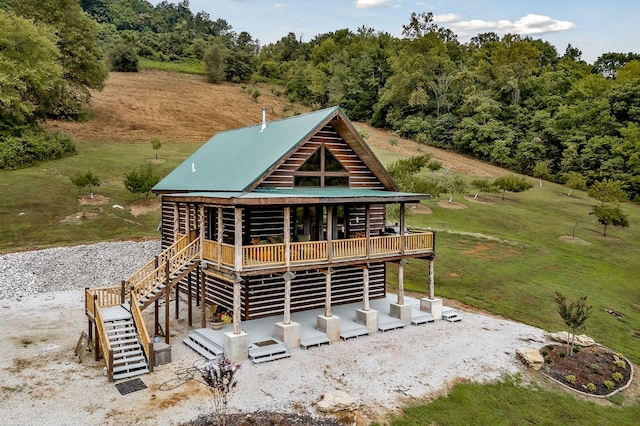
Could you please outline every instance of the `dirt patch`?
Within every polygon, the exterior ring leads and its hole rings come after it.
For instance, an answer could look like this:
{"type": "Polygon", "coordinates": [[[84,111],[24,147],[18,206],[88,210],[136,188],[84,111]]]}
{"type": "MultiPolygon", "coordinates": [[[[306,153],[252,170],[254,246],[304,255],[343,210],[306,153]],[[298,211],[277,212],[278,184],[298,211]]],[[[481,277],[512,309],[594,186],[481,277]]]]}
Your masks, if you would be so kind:
{"type": "Polygon", "coordinates": [[[285,90],[276,86],[261,83],[256,85],[261,94],[254,103],[244,85],[228,83],[208,84],[203,76],[145,70],[138,73],[110,73],[104,89],[98,92],[92,92],[92,102],[88,109],[92,120],[81,122],[47,121],[48,129],[72,133],[80,141],[148,142],[157,136],[163,142],[204,142],[220,131],[261,123],[262,106],[267,107],[267,120],[273,120],[293,115],[297,112],[305,112],[304,107],[293,107],[285,96],[277,96],[285,90]]]}
{"type": "Polygon", "coordinates": [[[561,235],[558,240],[568,243],[578,245],[591,245],[591,243],[585,240],[575,237],[568,235],[561,235]]]}
{"type": "Polygon", "coordinates": [[[417,204],[413,205],[409,208],[411,213],[415,213],[428,215],[433,213],[433,211],[428,207],[421,204],[417,204]]]}
{"type": "Polygon", "coordinates": [[[130,206],[131,214],[136,217],[140,215],[152,212],[160,209],[161,203],[159,199],[144,199],[142,200],[138,200],[133,202],[130,206]]]}
{"type": "Polygon", "coordinates": [[[460,203],[454,201],[450,202],[447,200],[439,200],[438,202],[438,206],[443,208],[452,209],[464,209],[468,208],[468,206],[464,204],[460,203]]]}
{"type": "Polygon", "coordinates": [[[86,221],[90,220],[94,220],[98,218],[98,213],[90,212],[78,212],[68,216],[61,220],[61,223],[66,224],[80,224],[86,221]]]}
{"type": "Polygon", "coordinates": [[[90,195],[79,195],[77,199],[79,205],[103,205],[108,203],[110,199],[101,195],[94,194],[93,198],[90,197],[90,195]]]}

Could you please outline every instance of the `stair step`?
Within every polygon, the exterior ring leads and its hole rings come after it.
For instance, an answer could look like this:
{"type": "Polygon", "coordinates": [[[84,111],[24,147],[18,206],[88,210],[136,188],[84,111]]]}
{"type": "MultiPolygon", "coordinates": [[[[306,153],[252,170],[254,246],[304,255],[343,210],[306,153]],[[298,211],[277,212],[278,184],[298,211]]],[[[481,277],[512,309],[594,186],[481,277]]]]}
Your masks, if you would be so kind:
{"type": "Polygon", "coordinates": [[[124,333],[129,333],[133,331],[136,331],[136,329],[133,325],[133,323],[129,324],[128,324],[121,327],[111,327],[107,330],[107,334],[124,333]]]}
{"type": "Polygon", "coordinates": [[[128,332],[130,333],[115,334],[111,334],[107,336],[107,338],[112,345],[115,344],[121,344],[125,342],[129,342],[138,341],[137,336],[138,338],[137,333],[133,332],[128,332]]]}
{"type": "Polygon", "coordinates": [[[217,355],[211,352],[209,349],[202,346],[198,343],[191,339],[192,338],[187,337],[183,341],[186,345],[190,347],[198,353],[206,358],[210,361],[217,359],[217,355]]]}
{"type": "Polygon", "coordinates": [[[120,353],[137,349],[141,348],[140,347],[139,343],[136,340],[136,343],[123,346],[113,347],[111,348],[115,351],[113,352],[118,352],[120,353]]]}
{"type": "Polygon", "coordinates": [[[404,328],[404,324],[398,319],[399,320],[393,320],[384,322],[380,322],[378,325],[378,331],[384,332],[387,331],[402,328],[404,328]]]}
{"type": "Polygon", "coordinates": [[[442,315],[442,319],[443,319],[450,322],[460,322],[462,319],[454,309],[449,308],[447,309],[443,309],[442,315]]]}
{"type": "Polygon", "coordinates": [[[149,373],[148,367],[144,369],[137,370],[133,371],[130,371],[118,374],[114,374],[113,376],[114,380],[115,381],[136,376],[149,373]]]}
{"type": "Polygon", "coordinates": [[[125,320],[110,321],[106,321],[104,322],[105,328],[109,329],[125,327],[134,325],[133,324],[133,319],[129,318],[125,320]]]}
{"type": "Polygon", "coordinates": [[[142,361],[144,362],[139,362],[134,364],[130,364],[122,365],[113,368],[114,375],[121,372],[126,371],[131,371],[143,368],[148,368],[146,361],[142,361]]]}
{"type": "Polygon", "coordinates": [[[272,361],[274,361],[278,359],[287,358],[291,356],[290,354],[285,352],[286,353],[271,354],[273,355],[264,356],[255,358],[250,356],[249,357],[251,361],[255,364],[272,361]]]}
{"type": "Polygon", "coordinates": [[[145,360],[146,359],[143,355],[139,354],[135,356],[131,356],[120,358],[116,358],[114,354],[114,358],[113,362],[114,366],[117,365],[129,363],[134,363],[145,360]]]}
{"type": "Polygon", "coordinates": [[[323,344],[328,344],[331,342],[330,341],[326,334],[323,333],[323,335],[319,335],[310,337],[305,339],[301,339],[300,344],[301,348],[307,349],[312,346],[319,346],[323,344]]]}
{"type": "Polygon", "coordinates": [[[258,357],[273,355],[279,353],[286,353],[287,351],[283,343],[279,343],[270,345],[258,347],[259,346],[253,346],[249,348],[248,352],[249,358],[260,358],[258,357]]]}
{"type": "Polygon", "coordinates": [[[426,312],[420,311],[414,311],[412,315],[411,324],[416,325],[431,323],[435,322],[435,320],[431,314],[426,312]]]}
{"type": "Polygon", "coordinates": [[[128,338],[120,339],[118,338],[114,339],[110,337],[109,340],[110,346],[111,344],[112,349],[116,350],[123,346],[133,343],[139,344],[139,339],[138,341],[137,335],[134,334],[132,339],[131,337],[128,338]]]}

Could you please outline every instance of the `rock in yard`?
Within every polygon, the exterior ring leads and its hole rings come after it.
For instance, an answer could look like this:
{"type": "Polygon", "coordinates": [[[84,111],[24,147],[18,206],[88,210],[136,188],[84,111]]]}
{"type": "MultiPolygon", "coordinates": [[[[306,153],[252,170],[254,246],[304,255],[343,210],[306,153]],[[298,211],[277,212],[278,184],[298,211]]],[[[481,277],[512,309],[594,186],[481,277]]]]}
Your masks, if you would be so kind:
{"type": "Polygon", "coordinates": [[[544,359],[537,349],[523,348],[516,349],[516,354],[517,358],[521,359],[524,363],[536,370],[539,370],[544,364],[544,359]]]}
{"type": "Polygon", "coordinates": [[[318,404],[318,410],[322,412],[333,413],[347,410],[350,411],[357,409],[357,405],[354,398],[350,395],[343,391],[337,390],[337,391],[324,394],[318,404]]]}
{"type": "MultiPolygon", "coordinates": [[[[583,335],[576,335],[575,337],[574,344],[584,347],[588,347],[594,345],[595,343],[594,339],[590,338],[589,336],[583,335]]],[[[559,342],[566,343],[569,341],[571,334],[566,331],[562,331],[555,333],[549,333],[549,337],[553,340],[559,342]]]]}

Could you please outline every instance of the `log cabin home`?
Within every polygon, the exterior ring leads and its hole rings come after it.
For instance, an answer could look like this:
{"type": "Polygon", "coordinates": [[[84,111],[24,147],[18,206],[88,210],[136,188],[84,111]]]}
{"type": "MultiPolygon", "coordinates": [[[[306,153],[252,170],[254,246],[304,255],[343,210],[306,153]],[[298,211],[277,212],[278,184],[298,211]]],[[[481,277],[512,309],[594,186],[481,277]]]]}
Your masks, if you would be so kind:
{"type": "MultiPolygon", "coordinates": [[[[87,289],[86,305],[90,339],[105,356],[109,378],[115,380],[152,370],[158,353],[140,312],[150,306],[155,306],[154,335],[163,334],[169,345],[170,309],[169,297],[171,290],[187,296],[191,326],[191,303],[201,306],[201,329],[211,331],[207,326],[207,317],[223,310],[232,323],[217,334],[219,351],[204,352],[206,336],[184,341],[199,352],[225,356],[235,362],[249,358],[276,359],[278,353],[256,351],[245,323],[264,318],[273,330],[273,341],[285,350],[354,336],[341,333],[340,318],[332,310],[339,306],[358,303],[355,317],[368,333],[379,331],[378,312],[370,307],[372,301],[386,298],[387,263],[398,263],[398,299],[388,307],[388,314],[409,325],[415,315],[404,301],[403,268],[409,258],[428,259],[429,294],[421,308],[430,312],[433,295],[433,260],[436,252],[433,232],[408,232],[405,226],[405,206],[430,198],[427,194],[401,193],[377,158],[339,107],[334,107],[267,123],[264,107],[260,124],[218,133],[156,185],[152,191],[162,199],[161,228],[162,253],[118,286],[104,289],[87,289]],[[297,313],[317,311],[314,334],[308,340],[292,316],[297,313]],[[385,205],[399,204],[400,218],[393,228],[387,227],[385,205]],[[164,298],[164,331],[159,322],[159,302],[164,298]],[[137,339],[140,348],[121,351],[117,348],[134,344],[137,339]],[[113,320],[127,322],[126,326],[113,326],[113,320]]],[[[177,314],[179,297],[175,297],[177,314]]]]}

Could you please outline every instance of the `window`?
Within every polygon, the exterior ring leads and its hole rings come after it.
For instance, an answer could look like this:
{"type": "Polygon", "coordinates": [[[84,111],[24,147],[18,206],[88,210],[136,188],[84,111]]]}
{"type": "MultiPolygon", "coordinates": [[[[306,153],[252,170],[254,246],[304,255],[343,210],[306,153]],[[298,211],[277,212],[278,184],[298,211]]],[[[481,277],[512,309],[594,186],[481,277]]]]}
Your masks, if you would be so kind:
{"type": "Polygon", "coordinates": [[[306,162],[302,164],[294,174],[294,181],[295,186],[306,186],[323,187],[334,186],[349,187],[349,174],[342,165],[326,147],[322,144],[309,158],[306,162]]]}

